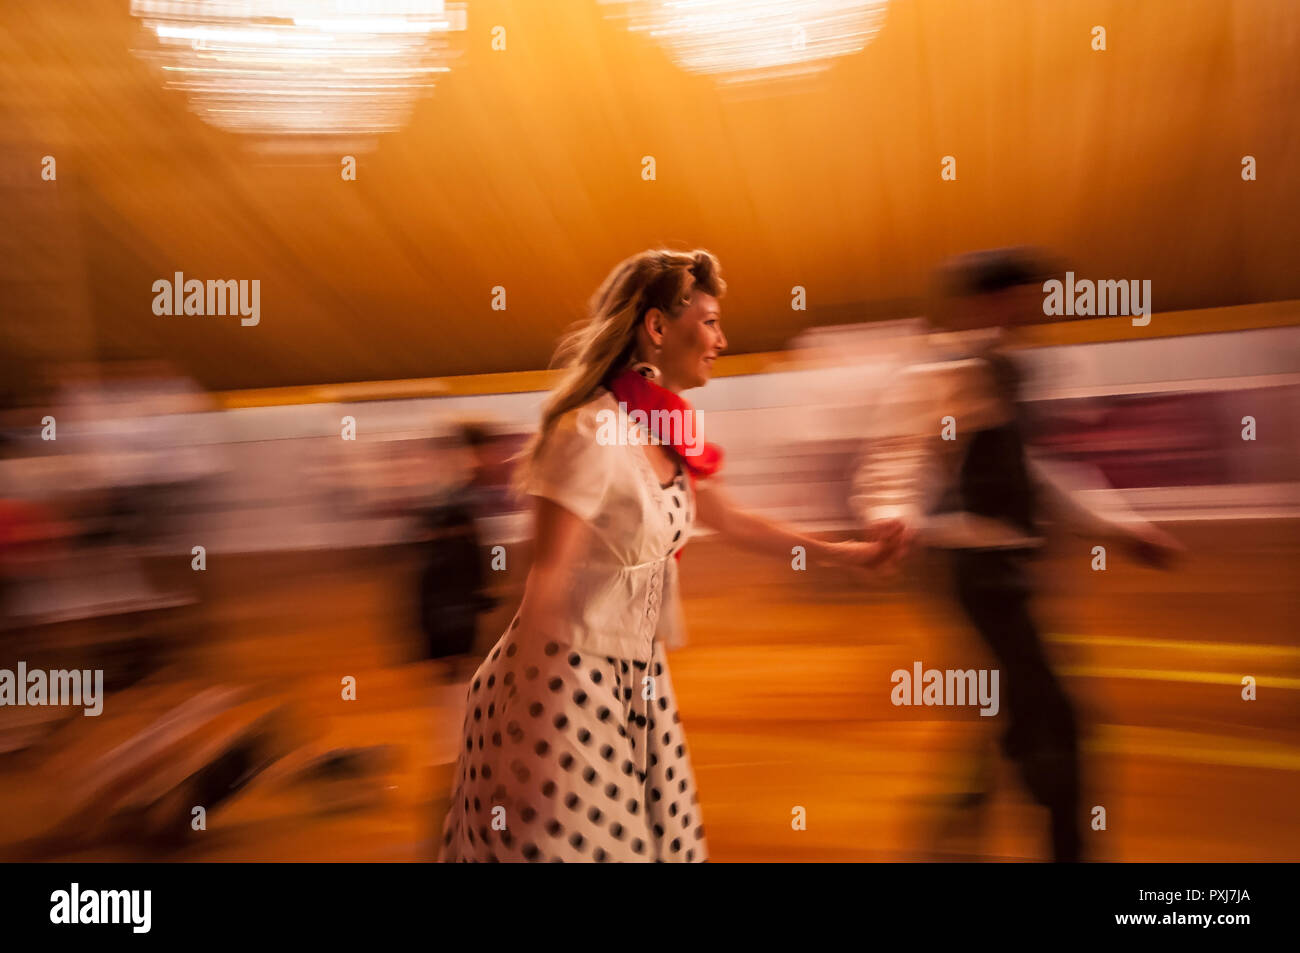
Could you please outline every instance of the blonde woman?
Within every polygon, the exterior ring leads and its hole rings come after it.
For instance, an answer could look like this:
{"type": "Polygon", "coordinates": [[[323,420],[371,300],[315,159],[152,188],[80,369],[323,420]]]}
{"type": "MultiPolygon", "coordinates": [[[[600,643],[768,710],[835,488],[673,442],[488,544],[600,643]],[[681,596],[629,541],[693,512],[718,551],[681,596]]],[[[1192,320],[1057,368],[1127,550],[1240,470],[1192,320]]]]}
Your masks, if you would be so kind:
{"type": "Polygon", "coordinates": [[[592,299],[590,319],[562,341],[556,355],[568,370],[544,407],[538,434],[522,458],[518,486],[536,499],[534,559],[518,614],[470,681],[463,742],[439,859],[447,861],[705,861],[707,852],[699,799],[663,648],[677,624],[677,557],[697,519],[732,541],[786,558],[796,544],[824,561],[867,567],[887,559],[898,540],[885,529],[876,542],[825,543],[737,509],[716,482],[722,451],[703,442],[683,390],[705,385],[726,342],[718,302],[726,290],[717,260],[708,252],[646,251],[621,262],[606,278],[592,299]]]}

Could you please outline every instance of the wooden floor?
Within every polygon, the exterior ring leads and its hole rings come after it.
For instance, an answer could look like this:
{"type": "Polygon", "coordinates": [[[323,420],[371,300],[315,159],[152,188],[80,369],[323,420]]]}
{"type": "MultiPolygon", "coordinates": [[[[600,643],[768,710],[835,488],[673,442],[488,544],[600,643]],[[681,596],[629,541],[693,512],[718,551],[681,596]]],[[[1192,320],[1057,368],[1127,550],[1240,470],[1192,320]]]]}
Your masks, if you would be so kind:
{"type": "MultiPolygon", "coordinates": [[[[145,680],[111,694],[100,718],[69,717],[38,746],[0,757],[0,858],[415,861],[432,858],[458,742],[465,676],[435,663],[412,663],[410,553],[371,552],[209,559],[204,610],[180,616],[165,665],[145,680]],[[209,812],[206,831],[191,831],[184,781],[207,757],[261,724],[270,758],[285,754],[235,798],[209,812]],[[116,747],[188,700],[220,710],[199,741],[182,737],[150,764],[115,772],[132,751],[116,747]],[[370,767],[350,779],[304,779],[304,765],[326,751],[372,746],[370,767]],[[356,678],[356,701],[341,700],[341,680],[356,678]]],[[[942,577],[922,559],[887,584],[851,572],[814,567],[801,571],[702,539],[687,547],[682,564],[689,645],[670,656],[713,861],[1043,859],[1045,820],[995,753],[999,718],[983,719],[967,709],[892,706],[890,673],[920,660],[927,668],[991,667],[941,596],[942,577]],[[982,811],[956,811],[951,805],[983,772],[993,793],[982,811]],[[804,808],[806,830],[791,828],[794,809],[804,808]]],[[[1040,616],[1052,654],[1085,721],[1086,806],[1105,808],[1106,830],[1089,830],[1086,845],[1095,860],[1292,861],[1300,859],[1300,664],[1295,580],[1300,568],[1300,535],[1294,522],[1190,523],[1169,527],[1191,550],[1184,566],[1166,575],[1125,563],[1113,553],[1106,572],[1091,571],[1090,542],[1065,544],[1044,561],[1040,616]],[[1243,675],[1257,679],[1257,701],[1241,700],[1243,675]]],[[[497,585],[506,602],[483,624],[480,649],[487,650],[513,612],[528,554],[513,550],[497,585]]]]}

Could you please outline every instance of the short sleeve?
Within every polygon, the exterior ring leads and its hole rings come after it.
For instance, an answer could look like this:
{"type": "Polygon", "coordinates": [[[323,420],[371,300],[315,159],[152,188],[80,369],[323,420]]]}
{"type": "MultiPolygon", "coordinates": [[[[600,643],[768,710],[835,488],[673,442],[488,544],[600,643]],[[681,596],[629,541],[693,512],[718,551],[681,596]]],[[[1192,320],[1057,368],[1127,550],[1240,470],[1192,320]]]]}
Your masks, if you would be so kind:
{"type": "Polygon", "coordinates": [[[612,453],[617,449],[598,439],[602,431],[597,422],[597,411],[588,404],[562,415],[543,443],[532,463],[526,491],[529,495],[543,497],[559,504],[587,522],[591,522],[601,510],[611,481],[612,453]]]}

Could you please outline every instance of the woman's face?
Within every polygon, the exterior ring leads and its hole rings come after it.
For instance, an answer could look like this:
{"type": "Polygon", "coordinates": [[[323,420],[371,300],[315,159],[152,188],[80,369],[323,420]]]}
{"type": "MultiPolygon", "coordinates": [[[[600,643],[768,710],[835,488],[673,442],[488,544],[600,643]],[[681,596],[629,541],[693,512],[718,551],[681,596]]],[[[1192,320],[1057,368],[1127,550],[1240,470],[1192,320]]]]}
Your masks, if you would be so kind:
{"type": "Polygon", "coordinates": [[[648,315],[647,325],[661,332],[659,355],[654,362],[663,375],[660,384],[670,390],[677,392],[706,384],[711,377],[715,359],[728,345],[721,328],[720,306],[717,297],[698,291],[693,294],[691,302],[677,319],[668,318],[655,311],[648,315]]]}

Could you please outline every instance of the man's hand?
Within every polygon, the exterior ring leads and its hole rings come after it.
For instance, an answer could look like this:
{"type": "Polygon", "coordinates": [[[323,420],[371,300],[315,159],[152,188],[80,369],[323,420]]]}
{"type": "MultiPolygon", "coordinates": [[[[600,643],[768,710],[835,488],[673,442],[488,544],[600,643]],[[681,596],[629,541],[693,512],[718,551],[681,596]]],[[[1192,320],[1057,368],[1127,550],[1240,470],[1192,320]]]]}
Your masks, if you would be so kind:
{"type": "Polygon", "coordinates": [[[1137,561],[1158,569],[1168,569],[1186,552],[1185,548],[1173,537],[1149,523],[1140,523],[1121,527],[1120,544],[1129,555],[1137,561]]]}
{"type": "Polygon", "coordinates": [[[877,520],[868,525],[865,532],[866,538],[886,545],[897,551],[896,556],[900,557],[906,553],[910,547],[915,533],[914,528],[903,519],[889,519],[877,520]]]}

